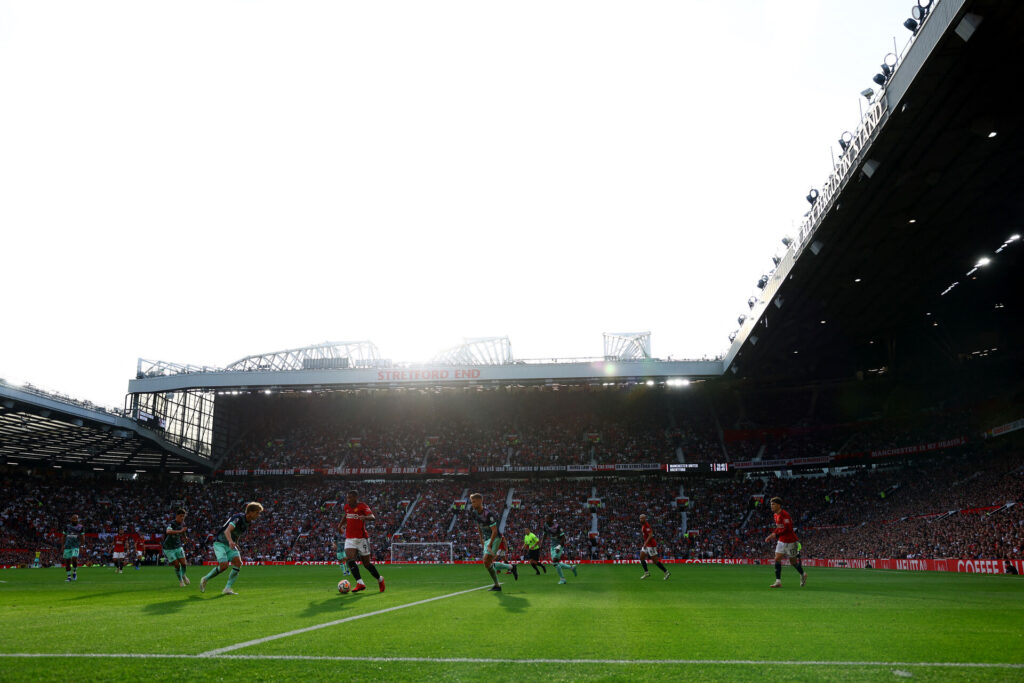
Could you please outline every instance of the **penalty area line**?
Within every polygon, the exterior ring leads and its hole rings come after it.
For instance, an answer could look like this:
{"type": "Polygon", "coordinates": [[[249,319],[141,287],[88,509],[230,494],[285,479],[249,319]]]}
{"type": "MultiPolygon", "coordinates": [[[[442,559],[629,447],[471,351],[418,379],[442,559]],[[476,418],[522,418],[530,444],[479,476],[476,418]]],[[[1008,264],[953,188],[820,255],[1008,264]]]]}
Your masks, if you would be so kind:
{"type": "Polygon", "coordinates": [[[970,662],[889,662],[879,661],[769,660],[721,659],[585,659],[551,658],[515,659],[507,658],[344,656],[284,655],[208,654],[103,653],[0,653],[0,659],[11,658],[33,659],[38,658],[127,659],[218,660],[323,661],[383,663],[472,664],[563,664],[586,665],[734,665],[757,666],[826,666],[849,667],[909,667],[984,669],[1024,669],[1024,663],[970,662]]]}
{"type": "Polygon", "coordinates": [[[474,588],[382,609],[367,613],[360,614],[316,625],[277,634],[207,651],[197,655],[201,657],[212,657],[243,648],[252,646],[341,624],[394,611],[416,606],[481,590],[491,586],[489,585],[474,588]]]}

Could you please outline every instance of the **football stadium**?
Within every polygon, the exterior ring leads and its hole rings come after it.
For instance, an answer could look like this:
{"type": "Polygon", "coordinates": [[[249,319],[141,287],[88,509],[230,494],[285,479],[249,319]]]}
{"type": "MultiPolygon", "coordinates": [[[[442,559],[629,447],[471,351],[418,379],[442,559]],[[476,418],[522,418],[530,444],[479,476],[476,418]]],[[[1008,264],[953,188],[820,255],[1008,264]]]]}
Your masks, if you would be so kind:
{"type": "Polygon", "coordinates": [[[469,338],[420,364],[386,357],[371,338],[237,351],[239,360],[221,367],[188,364],[194,359],[139,359],[121,407],[104,407],[25,384],[0,380],[0,680],[193,679],[540,680],[1024,680],[1024,317],[1021,310],[1024,210],[1024,115],[1011,93],[1024,79],[1024,4],[994,0],[918,1],[900,31],[907,44],[882,57],[856,128],[842,133],[832,173],[809,190],[805,215],[784,235],[770,271],[750,273],[751,291],[724,353],[696,359],[656,358],[650,331],[607,332],[599,357],[519,358],[510,337],[469,338]]]}

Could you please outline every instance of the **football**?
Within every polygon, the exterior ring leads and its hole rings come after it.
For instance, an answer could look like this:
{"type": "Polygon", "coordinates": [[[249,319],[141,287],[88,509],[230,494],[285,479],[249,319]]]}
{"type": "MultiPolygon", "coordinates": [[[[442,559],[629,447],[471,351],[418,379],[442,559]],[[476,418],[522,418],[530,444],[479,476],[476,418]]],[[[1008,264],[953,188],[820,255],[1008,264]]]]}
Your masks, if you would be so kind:
{"type": "Polygon", "coordinates": [[[351,589],[351,585],[349,581],[342,579],[338,584],[338,589],[339,593],[344,594],[348,593],[351,589]]]}

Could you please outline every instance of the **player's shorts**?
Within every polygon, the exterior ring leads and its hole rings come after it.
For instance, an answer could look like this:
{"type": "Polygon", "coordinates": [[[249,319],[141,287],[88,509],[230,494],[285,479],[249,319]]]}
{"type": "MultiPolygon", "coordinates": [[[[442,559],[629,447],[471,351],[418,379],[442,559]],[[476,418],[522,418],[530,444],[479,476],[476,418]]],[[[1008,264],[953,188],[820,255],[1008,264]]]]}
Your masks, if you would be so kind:
{"type": "Polygon", "coordinates": [[[346,539],[344,546],[346,550],[352,548],[357,550],[357,553],[361,556],[370,556],[370,547],[368,538],[353,538],[351,539],[346,539]]]}
{"type": "Polygon", "coordinates": [[[226,544],[218,542],[214,542],[213,546],[216,558],[219,563],[226,563],[237,557],[240,557],[240,553],[238,550],[232,549],[226,544]]]}
{"type": "Polygon", "coordinates": [[[652,557],[658,555],[658,550],[657,546],[642,546],[640,550],[640,555],[646,555],[652,557]]]}
{"type": "Polygon", "coordinates": [[[113,558],[114,560],[123,559],[125,558],[125,553],[123,552],[114,552],[113,554],[113,558]]]}
{"type": "Polygon", "coordinates": [[[564,551],[562,545],[551,546],[551,557],[553,561],[557,561],[561,558],[564,551]]]}
{"type": "Polygon", "coordinates": [[[63,559],[79,558],[80,548],[74,548],[72,549],[65,549],[63,552],[63,559]]]}
{"type": "Polygon", "coordinates": [[[346,553],[342,550],[343,551],[338,551],[336,554],[337,560],[343,562],[347,562],[347,557],[346,553]]]}
{"type": "Polygon", "coordinates": [[[501,537],[499,536],[484,542],[483,547],[483,555],[488,555],[497,556],[501,545],[501,537]]]}
{"type": "Polygon", "coordinates": [[[797,557],[799,553],[797,542],[785,543],[778,541],[776,547],[775,554],[783,554],[788,557],[793,558],[797,557]]]}
{"type": "Polygon", "coordinates": [[[539,548],[535,549],[529,549],[527,555],[527,556],[530,561],[539,562],[540,558],[540,549],[539,548]]]}
{"type": "Polygon", "coordinates": [[[174,548],[170,549],[164,548],[163,553],[169,564],[179,559],[184,560],[185,556],[183,548],[174,548]]]}

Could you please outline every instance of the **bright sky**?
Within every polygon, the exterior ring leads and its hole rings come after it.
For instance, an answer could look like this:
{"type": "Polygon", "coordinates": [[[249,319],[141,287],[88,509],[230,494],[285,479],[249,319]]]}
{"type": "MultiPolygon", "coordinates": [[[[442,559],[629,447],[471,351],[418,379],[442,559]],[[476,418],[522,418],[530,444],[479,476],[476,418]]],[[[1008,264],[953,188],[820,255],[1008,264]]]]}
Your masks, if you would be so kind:
{"type": "Polygon", "coordinates": [[[0,324],[0,377],[120,406],[138,357],[221,366],[243,356],[331,340],[373,340],[387,359],[421,361],[467,337],[508,335],[516,358],[596,356],[602,354],[602,332],[651,331],[654,356],[699,357],[723,352],[757,280],[808,207],[804,196],[831,172],[830,145],[859,122],[858,99],[896,38],[902,50],[911,0],[553,1],[424,0],[379,2],[222,0],[170,1],[0,0],[0,271],[5,292],[0,324]]]}

